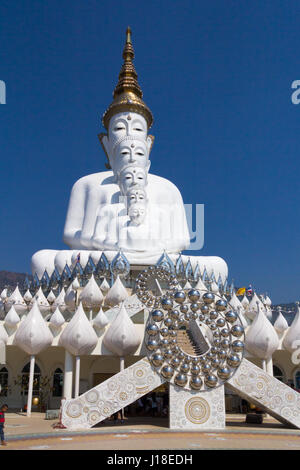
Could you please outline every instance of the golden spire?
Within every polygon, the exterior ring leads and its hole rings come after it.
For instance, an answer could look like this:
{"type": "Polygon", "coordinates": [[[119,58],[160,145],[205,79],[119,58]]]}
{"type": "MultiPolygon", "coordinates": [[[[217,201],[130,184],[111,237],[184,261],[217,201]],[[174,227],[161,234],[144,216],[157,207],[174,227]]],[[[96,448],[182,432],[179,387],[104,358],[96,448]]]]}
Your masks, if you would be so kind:
{"type": "Polygon", "coordinates": [[[113,95],[114,100],[105,112],[103,116],[103,125],[107,130],[111,116],[119,112],[128,111],[136,112],[143,115],[147,122],[149,129],[153,122],[153,117],[150,110],[142,99],[143,94],[138,82],[138,77],[133,64],[134,54],[131,38],[131,30],[129,26],[126,31],[126,40],[123,51],[123,56],[124,62],[121,68],[117,85],[115,88],[113,95]]]}

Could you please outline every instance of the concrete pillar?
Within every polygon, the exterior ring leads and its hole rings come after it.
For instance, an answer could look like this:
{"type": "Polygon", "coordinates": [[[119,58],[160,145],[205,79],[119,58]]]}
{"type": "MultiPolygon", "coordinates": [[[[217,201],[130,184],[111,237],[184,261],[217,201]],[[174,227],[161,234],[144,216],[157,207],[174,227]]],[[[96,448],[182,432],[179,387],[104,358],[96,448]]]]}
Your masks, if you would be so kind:
{"type": "Polygon", "coordinates": [[[79,394],[80,375],[80,356],[76,356],[76,364],[75,381],[75,398],[78,398],[79,394]]]}
{"type": "MultiPolygon", "coordinates": [[[[125,368],[125,361],[124,357],[120,357],[120,371],[122,372],[125,368]]],[[[122,408],[121,411],[121,419],[125,420],[124,419],[124,408],[122,408]]]]}
{"type": "Polygon", "coordinates": [[[72,393],[73,373],[73,357],[66,349],[65,351],[65,359],[64,376],[63,393],[63,397],[67,399],[71,399],[72,397],[72,393]]]}
{"type": "Polygon", "coordinates": [[[30,417],[31,415],[32,400],[33,388],[34,371],[35,365],[35,357],[33,354],[30,358],[30,365],[29,380],[28,389],[27,408],[27,417],[30,417]]]}
{"type": "Polygon", "coordinates": [[[270,358],[266,359],[266,372],[273,377],[273,361],[271,356],[270,358]]]}

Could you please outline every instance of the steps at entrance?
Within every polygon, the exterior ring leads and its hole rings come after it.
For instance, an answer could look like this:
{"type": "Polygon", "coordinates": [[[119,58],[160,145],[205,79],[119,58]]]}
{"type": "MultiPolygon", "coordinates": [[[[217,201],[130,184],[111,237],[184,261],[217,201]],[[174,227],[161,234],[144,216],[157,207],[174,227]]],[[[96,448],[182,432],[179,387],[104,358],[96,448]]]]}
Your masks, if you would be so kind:
{"type": "Polygon", "coordinates": [[[185,330],[185,329],[177,331],[177,343],[180,348],[185,352],[193,356],[199,356],[205,353],[209,350],[209,347],[201,332],[200,328],[197,326],[198,329],[197,334],[197,341],[195,338],[195,334],[190,330],[185,330]]]}
{"type": "Polygon", "coordinates": [[[180,348],[186,353],[194,356],[198,355],[198,348],[191,337],[191,336],[188,331],[184,330],[178,330],[177,333],[177,343],[180,348]]]}

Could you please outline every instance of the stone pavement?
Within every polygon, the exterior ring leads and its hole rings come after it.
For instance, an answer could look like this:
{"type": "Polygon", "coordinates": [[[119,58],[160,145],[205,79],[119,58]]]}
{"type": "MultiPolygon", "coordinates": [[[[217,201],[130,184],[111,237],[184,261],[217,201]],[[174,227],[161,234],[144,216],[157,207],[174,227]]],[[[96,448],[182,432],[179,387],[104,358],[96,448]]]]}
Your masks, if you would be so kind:
{"type": "Polygon", "coordinates": [[[164,418],[127,418],[123,424],[114,425],[112,421],[101,423],[97,427],[84,431],[71,431],[52,428],[58,420],[45,420],[45,413],[35,413],[29,418],[23,413],[7,413],[5,430],[8,447],[1,447],[1,450],[69,450],[76,449],[135,450],[148,449],[152,450],[161,449],[193,450],[208,449],[271,449],[300,450],[300,431],[285,426],[270,417],[264,419],[263,425],[245,424],[245,415],[239,414],[227,414],[226,429],[218,432],[170,431],[168,427],[168,420],[164,418]]]}

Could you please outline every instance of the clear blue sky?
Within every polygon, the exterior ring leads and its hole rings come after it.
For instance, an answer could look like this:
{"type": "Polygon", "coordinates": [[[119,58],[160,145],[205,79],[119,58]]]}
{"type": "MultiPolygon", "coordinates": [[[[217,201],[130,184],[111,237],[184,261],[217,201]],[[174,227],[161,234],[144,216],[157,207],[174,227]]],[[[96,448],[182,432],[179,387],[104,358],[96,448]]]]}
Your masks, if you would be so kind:
{"type": "Polygon", "coordinates": [[[300,107],[291,103],[291,83],[300,77],[300,2],[250,0],[246,1],[194,1],[162,0],[158,1],[56,0],[0,0],[1,36],[0,78],[7,85],[7,105],[0,105],[1,193],[0,269],[29,273],[31,254],[42,248],[63,248],[62,235],[70,191],[73,184],[79,177],[105,169],[105,159],[96,134],[102,131],[101,116],[110,102],[122,61],[121,57],[126,27],[131,25],[136,56],[135,63],[145,100],[154,114],[155,122],[152,131],[156,138],[152,153],[152,172],[172,180],[180,188],[185,203],[205,203],[205,245],[199,254],[221,256],[228,262],[230,275],[238,286],[252,283],[260,292],[268,292],[274,303],[298,300],[300,287],[299,232],[300,107]]]}

